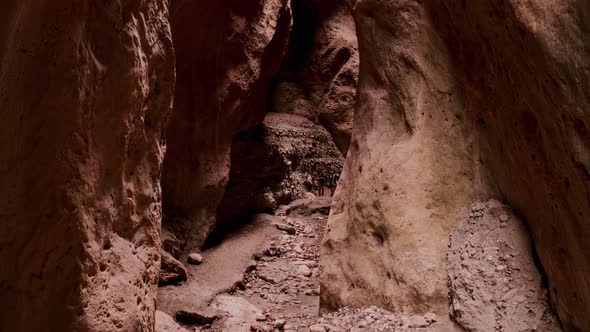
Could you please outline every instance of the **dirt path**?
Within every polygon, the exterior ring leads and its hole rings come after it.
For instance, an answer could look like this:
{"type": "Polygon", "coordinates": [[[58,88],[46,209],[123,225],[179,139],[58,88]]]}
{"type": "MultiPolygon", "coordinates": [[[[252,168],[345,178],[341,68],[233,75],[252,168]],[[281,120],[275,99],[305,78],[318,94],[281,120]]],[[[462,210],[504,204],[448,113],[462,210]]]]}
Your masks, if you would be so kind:
{"type": "Polygon", "coordinates": [[[245,274],[245,289],[236,291],[236,295],[242,296],[262,310],[265,317],[259,316],[257,321],[251,329],[264,331],[279,328],[286,330],[301,330],[312,325],[317,318],[319,307],[319,290],[318,269],[319,247],[329,211],[330,199],[324,199],[319,201],[311,202],[302,201],[296,202],[281,212],[281,224],[277,225],[285,232],[270,243],[270,248],[257,257],[256,268],[245,274]]]}
{"type": "Polygon", "coordinates": [[[330,197],[296,201],[287,206],[281,207],[275,216],[265,214],[257,215],[251,224],[228,237],[219,245],[203,252],[204,261],[202,265],[189,266],[189,282],[179,286],[169,286],[159,289],[158,308],[162,323],[156,332],[212,331],[217,332],[276,331],[334,332],[345,331],[445,331],[437,326],[437,317],[432,314],[421,316],[397,316],[387,311],[375,307],[356,309],[346,308],[323,317],[318,317],[319,297],[318,263],[321,239],[326,224],[330,206],[330,197]],[[175,325],[173,317],[183,326],[175,325]]]}
{"type": "Polygon", "coordinates": [[[221,244],[203,252],[203,263],[199,265],[184,264],[189,276],[187,282],[180,285],[172,285],[158,288],[157,309],[173,316],[180,310],[188,312],[201,312],[207,308],[217,295],[227,292],[233,288],[235,284],[241,282],[244,272],[249,266],[252,256],[256,253],[264,251],[268,246],[272,238],[281,234],[272,223],[273,216],[260,215],[244,227],[228,236],[221,244]]]}

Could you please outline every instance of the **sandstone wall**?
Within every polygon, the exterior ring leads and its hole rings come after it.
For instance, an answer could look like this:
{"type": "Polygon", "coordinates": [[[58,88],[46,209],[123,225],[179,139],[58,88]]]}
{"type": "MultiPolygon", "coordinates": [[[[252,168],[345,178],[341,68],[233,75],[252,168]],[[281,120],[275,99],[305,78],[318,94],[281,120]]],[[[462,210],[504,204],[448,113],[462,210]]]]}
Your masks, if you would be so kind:
{"type": "Polygon", "coordinates": [[[357,3],[355,11],[361,58],[358,95],[351,147],[334,201],[322,254],[322,304],[324,308],[372,303],[400,312],[426,312],[445,313],[448,309],[445,261],[449,231],[473,196],[477,173],[472,166],[474,136],[462,129],[462,102],[449,96],[455,88],[449,61],[442,40],[438,38],[428,21],[426,11],[419,3],[411,1],[362,1],[357,3]]]}
{"type": "Polygon", "coordinates": [[[152,331],[154,325],[155,297],[159,266],[159,236],[161,212],[160,169],[165,147],[162,138],[165,121],[170,111],[174,84],[174,61],[166,1],[156,0],[103,1],[69,0],[8,0],[2,2],[0,13],[0,113],[3,125],[0,135],[0,214],[0,324],[5,331],[152,331]]]}
{"type": "Polygon", "coordinates": [[[189,248],[199,248],[215,223],[216,209],[222,198],[228,179],[231,141],[235,133],[261,121],[266,111],[268,83],[279,67],[284,53],[291,25],[290,0],[231,0],[217,1],[173,0],[171,19],[177,65],[177,84],[174,102],[174,112],[167,131],[168,150],[165,158],[162,182],[165,218],[164,223],[178,224],[181,234],[189,234],[189,248]]]}
{"type": "Polygon", "coordinates": [[[358,50],[350,0],[293,0],[294,27],[290,37],[289,50],[273,86],[271,98],[271,111],[276,112],[289,113],[305,117],[315,122],[321,123],[329,132],[342,154],[346,153],[350,144],[358,71],[358,50]]]}
{"type": "Polygon", "coordinates": [[[552,301],[565,329],[570,331],[590,329],[588,314],[590,249],[588,243],[590,203],[589,148],[590,101],[589,88],[589,31],[586,24],[590,10],[589,5],[578,1],[443,1],[363,0],[357,2],[355,10],[361,65],[352,144],[334,204],[323,249],[322,266],[322,307],[327,309],[342,305],[379,304],[398,311],[443,313],[447,311],[446,246],[450,230],[471,202],[483,197],[496,196],[504,199],[528,222],[542,266],[547,274],[552,301]]]}
{"type": "Polygon", "coordinates": [[[459,92],[465,100],[467,112],[475,113],[481,151],[481,162],[491,169],[493,177],[491,181],[510,204],[528,222],[539,258],[546,273],[552,302],[566,331],[590,330],[590,244],[587,240],[590,234],[590,32],[588,25],[590,14],[590,2],[565,0],[547,1],[510,1],[499,4],[494,1],[451,5],[435,1],[428,3],[440,34],[446,37],[454,62],[454,67],[462,88],[459,92]]]}

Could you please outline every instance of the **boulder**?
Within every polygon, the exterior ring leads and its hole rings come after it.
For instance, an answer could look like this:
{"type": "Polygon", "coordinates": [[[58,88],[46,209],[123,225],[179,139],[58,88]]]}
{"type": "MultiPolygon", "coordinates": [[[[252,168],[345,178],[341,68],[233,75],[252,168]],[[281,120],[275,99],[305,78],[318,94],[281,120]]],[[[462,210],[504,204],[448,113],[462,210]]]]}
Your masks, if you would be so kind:
{"type": "Polygon", "coordinates": [[[155,316],[155,332],[190,332],[181,326],[175,321],[173,317],[163,312],[158,310],[155,316]]]}
{"type": "Polygon", "coordinates": [[[201,264],[203,262],[203,258],[200,254],[196,253],[190,253],[187,258],[187,262],[190,264],[197,265],[201,264]]]}
{"type": "Polygon", "coordinates": [[[240,297],[221,294],[216,297],[211,304],[211,307],[223,313],[225,317],[221,322],[221,326],[224,331],[249,332],[250,330],[251,323],[256,321],[261,315],[266,321],[266,316],[264,316],[259,308],[245,299],[240,297]]]}

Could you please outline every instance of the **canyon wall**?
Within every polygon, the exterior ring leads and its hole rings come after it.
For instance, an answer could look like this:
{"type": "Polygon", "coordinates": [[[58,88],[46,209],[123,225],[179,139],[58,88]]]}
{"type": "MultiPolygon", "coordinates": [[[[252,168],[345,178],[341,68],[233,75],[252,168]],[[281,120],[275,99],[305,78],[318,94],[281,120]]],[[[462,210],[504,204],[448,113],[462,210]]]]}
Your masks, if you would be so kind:
{"type": "Polygon", "coordinates": [[[199,248],[215,224],[216,209],[221,201],[228,180],[231,142],[236,133],[262,121],[267,109],[268,85],[270,80],[280,67],[291,27],[290,0],[232,0],[216,1],[172,0],[171,20],[177,67],[177,81],[173,112],[167,132],[168,151],[165,158],[162,181],[164,212],[164,223],[177,231],[180,235],[188,234],[188,250],[199,248]]]}
{"type": "Polygon", "coordinates": [[[321,305],[326,311],[342,305],[378,304],[397,311],[446,313],[448,309],[446,259],[448,237],[453,225],[464,216],[470,203],[482,198],[498,197],[510,204],[528,223],[540,262],[547,276],[551,300],[565,329],[571,331],[590,329],[588,302],[590,298],[590,248],[588,243],[590,203],[590,88],[589,5],[579,1],[446,1],[362,0],[357,2],[354,13],[357,26],[361,64],[351,148],[334,202],[323,248],[321,305]]]}
{"type": "Polygon", "coordinates": [[[292,0],[294,26],[290,36],[289,49],[271,90],[271,111],[298,115],[323,125],[328,131],[343,155],[347,152],[350,142],[358,72],[358,52],[351,0],[292,0]]]}
{"type": "Polygon", "coordinates": [[[0,286],[0,320],[4,331],[152,331],[154,325],[155,295],[159,269],[160,225],[161,213],[160,170],[165,148],[162,137],[166,120],[170,112],[174,85],[174,60],[166,0],[138,0],[105,2],[71,0],[3,1],[0,13],[0,112],[4,127],[0,134],[0,286]]]}
{"type": "Polygon", "coordinates": [[[587,240],[590,234],[590,31],[588,23],[590,18],[590,3],[570,0],[552,1],[529,1],[498,2],[492,1],[451,5],[438,1],[428,1],[428,6],[440,35],[445,36],[461,87],[459,91],[466,103],[466,111],[475,114],[482,163],[490,169],[492,177],[490,182],[497,187],[501,195],[528,223],[542,267],[546,272],[551,301],[567,331],[590,330],[590,244],[587,240]]]}
{"type": "Polygon", "coordinates": [[[426,12],[420,3],[413,1],[358,1],[355,10],[361,60],[358,91],[358,106],[355,110],[352,142],[333,204],[322,253],[322,284],[321,301],[324,308],[372,303],[400,312],[432,312],[444,315],[448,309],[445,262],[449,231],[475,194],[478,172],[473,166],[474,136],[461,127],[466,120],[462,114],[463,103],[452,95],[456,88],[450,62],[444,44],[428,21],[426,12]]]}

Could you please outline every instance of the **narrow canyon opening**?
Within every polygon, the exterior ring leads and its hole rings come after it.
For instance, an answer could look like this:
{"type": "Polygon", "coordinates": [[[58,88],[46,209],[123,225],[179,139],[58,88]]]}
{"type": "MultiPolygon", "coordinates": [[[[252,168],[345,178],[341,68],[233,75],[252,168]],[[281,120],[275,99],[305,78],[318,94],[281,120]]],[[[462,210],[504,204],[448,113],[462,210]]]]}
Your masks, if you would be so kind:
{"type": "MultiPolygon", "coordinates": [[[[291,3],[292,26],[281,26],[285,13],[272,7],[276,27],[268,40],[267,53],[281,60],[258,70],[267,70],[244,96],[231,90],[233,83],[230,68],[210,66],[228,61],[229,47],[223,43],[215,57],[205,62],[193,53],[194,43],[207,36],[175,36],[172,30],[177,52],[177,67],[188,69],[177,77],[176,108],[186,109],[188,118],[175,114],[168,130],[168,153],[164,162],[162,245],[162,265],[157,302],[159,315],[171,318],[186,328],[233,331],[248,330],[253,321],[259,321],[260,328],[270,327],[289,330],[312,325],[318,317],[319,305],[318,263],[321,240],[351,135],[358,70],[358,51],[352,15],[349,5],[338,1],[329,2],[298,0],[291,3]],[[216,96],[210,107],[199,112],[223,113],[218,104],[219,98],[235,98],[241,105],[236,107],[233,115],[212,116],[209,123],[191,116],[209,95],[195,96],[178,95],[186,88],[194,89],[196,74],[212,70],[211,76],[230,81],[216,83],[235,95],[216,96]],[[212,157],[196,158],[187,146],[186,135],[194,130],[210,131],[197,148],[202,155],[208,150],[212,157]],[[178,158],[183,163],[192,158],[196,164],[181,166],[194,169],[179,179],[178,158]],[[179,191],[191,184],[201,186],[180,194],[183,203],[177,202],[179,191]],[[186,121],[196,122],[195,128],[186,128],[186,121]],[[229,127],[225,121],[239,122],[237,126],[229,127]],[[184,133],[179,137],[179,126],[183,126],[184,133]],[[199,99],[185,104],[186,98],[199,99]]],[[[186,30],[185,24],[194,24],[192,18],[179,15],[177,29],[186,30]]],[[[222,44],[228,36],[220,24],[209,32],[221,34],[222,44]]],[[[221,6],[213,11],[228,10],[227,15],[240,15],[235,8],[221,6]]],[[[191,5],[181,2],[179,10],[190,12],[191,5]]],[[[253,60],[248,53],[236,65],[253,60]]],[[[252,32],[236,26],[234,34],[252,32]]],[[[211,94],[221,93],[210,86],[211,94]]],[[[255,38],[244,34],[241,38],[255,38]]]]}

